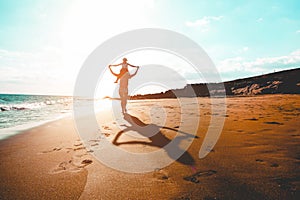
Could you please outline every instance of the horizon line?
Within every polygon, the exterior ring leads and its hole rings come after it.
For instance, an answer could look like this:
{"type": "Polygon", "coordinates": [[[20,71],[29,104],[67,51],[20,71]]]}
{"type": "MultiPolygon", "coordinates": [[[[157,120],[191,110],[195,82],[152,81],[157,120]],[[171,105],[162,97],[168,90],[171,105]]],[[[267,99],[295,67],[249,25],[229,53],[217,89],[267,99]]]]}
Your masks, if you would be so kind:
{"type": "MultiPolygon", "coordinates": [[[[287,71],[298,70],[300,69],[300,67],[296,67],[296,68],[289,69],[285,69],[280,71],[276,71],[268,73],[264,73],[260,75],[251,76],[247,77],[236,78],[236,79],[226,81],[218,82],[212,82],[208,83],[202,82],[204,83],[198,82],[200,83],[190,83],[185,85],[185,86],[188,85],[207,84],[218,84],[223,83],[236,81],[246,79],[258,77],[266,75],[270,75],[272,74],[279,73],[287,71]]],[[[4,92],[0,92],[0,95],[26,95],[43,96],[53,96],[70,97],[74,97],[74,95],[70,94],[49,94],[31,93],[18,93],[4,92]]],[[[133,96],[140,95],[145,95],[158,94],[156,93],[150,93],[148,94],[136,94],[133,96]]],[[[94,99],[98,99],[99,98],[103,99],[108,96],[106,94],[106,96],[94,98],[94,99]]],[[[171,89],[168,90],[171,90],[182,89],[180,88],[175,88],[171,89]]],[[[168,91],[167,89],[166,91],[168,91]]]]}

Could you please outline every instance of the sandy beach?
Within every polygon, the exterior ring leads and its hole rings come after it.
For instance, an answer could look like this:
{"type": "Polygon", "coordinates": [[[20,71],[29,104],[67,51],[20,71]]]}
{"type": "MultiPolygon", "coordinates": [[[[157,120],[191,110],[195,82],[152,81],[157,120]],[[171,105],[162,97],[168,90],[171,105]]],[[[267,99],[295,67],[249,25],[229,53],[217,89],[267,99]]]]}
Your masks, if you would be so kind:
{"type": "MultiPolygon", "coordinates": [[[[300,199],[300,172],[299,168],[300,160],[300,95],[263,95],[250,97],[230,97],[226,99],[227,110],[222,134],[212,152],[203,159],[199,159],[198,153],[211,119],[210,98],[199,98],[199,109],[193,109],[193,104],[185,116],[186,121],[181,122],[180,106],[175,99],[142,100],[129,103],[129,118],[141,124],[158,124],[160,119],[158,114],[157,123],[149,118],[149,108],[154,107],[159,104],[166,112],[165,128],[160,128],[160,133],[166,140],[171,141],[176,134],[179,126],[188,129],[195,121],[196,116],[201,117],[197,134],[187,152],[181,157],[168,166],[148,173],[126,173],[111,168],[99,162],[83,144],[76,130],[73,118],[69,117],[45,124],[31,129],[0,142],[0,199],[138,199],[275,199],[300,199]]],[[[120,132],[127,127],[116,126],[116,121],[108,115],[103,120],[103,114],[99,117],[102,121],[101,126],[103,130],[99,136],[99,140],[104,137],[120,148],[137,153],[154,151],[161,148],[163,144],[154,140],[146,140],[138,143],[128,134],[120,132]]],[[[90,146],[100,146],[96,139],[90,146]]],[[[129,164],[124,160],[119,160],[119,164],[129,164]]],[[[132,127],[129,132],[135,131],[132,127]]]]}

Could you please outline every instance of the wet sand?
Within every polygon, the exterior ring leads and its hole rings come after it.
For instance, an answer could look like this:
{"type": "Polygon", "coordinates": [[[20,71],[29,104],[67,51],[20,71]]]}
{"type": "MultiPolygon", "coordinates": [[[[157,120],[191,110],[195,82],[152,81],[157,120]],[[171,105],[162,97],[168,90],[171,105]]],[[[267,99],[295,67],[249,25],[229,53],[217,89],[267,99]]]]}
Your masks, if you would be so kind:
{"type": "MultiPolygon", "coordinates": [[[[211,119],[211,103],[209,98],[199,98],[199,109],[193,109],[196,105],[190,105],[188,112],[180,113],[180,106],[175,99],[136,101],[129,103],[129,118],[142,126],[152,124],[159,128],[160,138],[138,139],[134,138],[128,133],[141,132],[136,126],[123,126],[109,115],[98,115],[99,125],[102,130],[94,134],[98,137],[90,143],[90,147],[96,148],[100,145],[99,141],[104,138],[120,148],[131,152],[143,153],[158,150],[163,145],[172,140],[178,132],[178,128],[183,127],[186,131],[194,123],[196,118],[200,117],[199,127],[196,138],[192,138],[192,144],[184,155],[168,166],[156,169],[148,173],[127,173],[112,169],[101,163],[94,157],[90,148],[86,149],[78,135],[73,121],[71,117],[45,124],[0,142],[0,199],[208,199],[300,199],[300,193],[300,117],[300,95],[264,95],[251,97],[231,97],[226,99],[227,111],[225,118],[225,122],[221,137],[211,153],[203,159],[199,159],[198,153],[211,119]],[[149,114],[154,112],[155,119],[150,119],[149,114]],[[164,128],[159,125],[165,119],[164,128]],[[159,106],[164,108],[164,116],[159,106]],[[183,113],[185,121],[181,119],[183,113]]],[[[127,165],[126,160],[118,160],[120,165],[127,165]]]]}

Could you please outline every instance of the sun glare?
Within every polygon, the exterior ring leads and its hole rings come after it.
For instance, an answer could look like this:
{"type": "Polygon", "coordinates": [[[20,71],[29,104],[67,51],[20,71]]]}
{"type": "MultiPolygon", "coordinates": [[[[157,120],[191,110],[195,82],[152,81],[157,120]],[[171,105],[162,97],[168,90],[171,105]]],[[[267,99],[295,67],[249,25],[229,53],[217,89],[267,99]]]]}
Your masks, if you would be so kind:
{"type": "MultiPolygon", "coordinates": [[[[153,1],[144,1],[134,0],[129,3],[126,1],[99,1],[94,0],[90,1],[78,1],[69,9],[64,20],[63,27],[62,36],[64,60],[65,69],[71,71],[73,76],[78,73],[82,65],[91,52],[105,41],[113,36],[123,32],[139,28],[144,28],[144,25],[151,26],[151,17],[147,16],[147,10],[153,9],[153,1]]],[[[183,87],[187,82],[177,82],[171,79],[172,74],[165,75],[169,80],[169,86],[159,85],[159,80],[153,83],[150,78],[154,74],[147,74],[143,68],[150,64],[153,64],[165,66],[175,71],[187,79],[188,73],[195,72],[193,68],[186,62],[182,59],[169,53],[158,50],[140,50],[121,55],[115,55],[116,59],[111,61],[111,64],[121,63],[122,57],[126,56],[131,64],[141,66],[140,70],[135,79],[141,79],[149,81],[130,89],[129,93],[133,91],[134,94],[139,94],[154,93],[169,90],[169,87],[178,88],[183,87]]],[[[117,84],[114,83],[115,77],[111,75],[108,69],[101,72],[104,68],[99,67],[99,79],[95,96],[97,98],[101,98],[107,96],[111,97],[117,94],[117,84]]],[[[118,72],[118,68],[114,68],[118,72]]]]}
{"type": "MultiPolygon", "coordinates": [[[[65,75],[73,77],[74,81],[84,61],[93,50],[103,42],[115,35],[132,29],[141,28],[146,24],[151,26],[151,18],[147,16],[146,11],[153,8],[153,0],[142,1],[138,0],[124,1],[118,1],[114,0],[110,1],[105,1],[91,0],[89,1],[76,1],[68,10],[62,24],[62,30],[61,34],[63,49],[63,59],[64,69],[70,72],[65,75]]],[[[106,83],[107,80],[112,81],[110,76],[104,73],[105,80],[99,82],[100,85],[105,85],[105,87],[99,87],[103,94],[108,94],[114,90],[115,85],[106,83]]]]}

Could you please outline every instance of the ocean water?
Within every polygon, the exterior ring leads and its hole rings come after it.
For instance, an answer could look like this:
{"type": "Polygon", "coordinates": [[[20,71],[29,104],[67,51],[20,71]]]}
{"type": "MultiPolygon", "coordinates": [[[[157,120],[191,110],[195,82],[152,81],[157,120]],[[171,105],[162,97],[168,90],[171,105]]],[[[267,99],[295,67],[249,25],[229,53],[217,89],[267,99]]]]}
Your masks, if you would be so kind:
{"type": "Polygon", "coordinates": [[[8,94],[0,94],[0,139],[6,138],[18,132],[34,126],[40,124],[50,121],[71,113],[72,107],[72,97],[64,96],[31,95],[8,94]]]}

